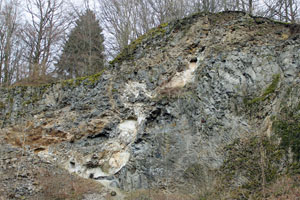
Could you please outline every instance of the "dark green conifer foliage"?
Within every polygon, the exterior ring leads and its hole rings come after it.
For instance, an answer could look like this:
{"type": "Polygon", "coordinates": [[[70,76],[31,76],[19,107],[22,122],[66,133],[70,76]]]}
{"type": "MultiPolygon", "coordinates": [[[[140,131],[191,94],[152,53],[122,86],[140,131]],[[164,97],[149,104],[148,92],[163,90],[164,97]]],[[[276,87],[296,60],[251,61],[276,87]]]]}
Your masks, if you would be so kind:
{"type": "Polygon", "coordinates": [[[94,12],[90,10],[86,10],[84,14],[80,16],[76,23],[75,27],[70,32],[68,40],[66,41],[64,45],[62,54],[59,59],[58,63],[56,64],[57,70],[59,76],[65,78],[73,78],[90,75],[94,74],[104,69],[105,56],[104,55],[104,47],[103,43],[104,39],[102,32],[102,28],[100,27],[99,22],[96,18],[94,12]]]}

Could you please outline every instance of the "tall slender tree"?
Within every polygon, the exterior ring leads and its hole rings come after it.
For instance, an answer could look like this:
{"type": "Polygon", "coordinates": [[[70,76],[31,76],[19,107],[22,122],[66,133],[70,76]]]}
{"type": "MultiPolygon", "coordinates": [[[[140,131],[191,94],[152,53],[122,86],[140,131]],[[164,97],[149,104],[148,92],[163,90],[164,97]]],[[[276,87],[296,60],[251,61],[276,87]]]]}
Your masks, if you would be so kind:
{"type": "Polygon", "coordinates": [[[18,4],[19,4],[18,0],[13,0],[9,1],[0,1],[0,85],[8,86],[14,81],[18,80],[19,76],[17,75],[20,70],[20,63],[23,49],[20,43],[20,37],[19,39],[20,31],[20,24],[19,22],[20,18],[18,8],[18,4]]]}
{"type": "Polygon", "coordinates": [[[65,78],[72,78],[89,75],[96,73],[100,71],[104,68],[105,59],[103,42],[104,38],[102,34],[102,30],[96,17],[93,11],[87,9],[84,14],[80,15],[77,21],[75,27],[71,31],[67,40],[64,45],[62,53],[56,65],[59,76],[65,78]]]}

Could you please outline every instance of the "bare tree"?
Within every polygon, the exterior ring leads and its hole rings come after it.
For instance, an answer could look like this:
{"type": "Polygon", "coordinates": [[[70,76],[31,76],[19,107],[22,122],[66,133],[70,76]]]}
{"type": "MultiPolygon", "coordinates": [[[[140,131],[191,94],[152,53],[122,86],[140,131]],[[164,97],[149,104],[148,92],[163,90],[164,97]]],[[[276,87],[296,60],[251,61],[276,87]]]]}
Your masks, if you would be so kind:
{"type": "Polygon", "coordinates": [[[162,23],[167,22],[174,19],[179,19],[187,15],[188,7],[188,3],[187,1],[177,0],[150,0],[148,1],[150,5],[157,23],[156,25],[162,23]]]}
{"type": "Polygon", "coordinates": [[[299,9],[300,3],[300,2],[296,0],[265,0],[264,3],[266,7],[265,11],[264,12],[265,16],[276,19],[282,21],[295,23],[298,17],[299,17],[300,7],[299,9]]]}
{"type": "Polygon", "coordinates": [[[19,78],[18,73],[20,67],[20,63],[22,54],[22,50],[20,42],[19,35],[20,34],[18,21],[19,19],[18,4],[17,0],[11,1],[0,1],[0,60],[0,84],[7,86],[11,84],[14,81],[19,78]]]}
{"type": "Polygon", "coordinates": [[[299,15],[300,9],[299,11],[300,2],[295,0],[288,0],[289,12],[289,18],[290,16],[289,20],[293,23],[297,22],[296,21],[296,19],[299,15]]]}
{"type": "Polygon", "coordinates": [[[99,17],[106,34],[106,46],[109,52],[109,56],[112,57],[114,54],[119,52],[127,46],[131,42],[141,35],[144,34],[152,28],[162,23],[167,22],[174,19],[178,19],[183,17],[192,12],[191,11],[188,0],[185,1],[181,0],[97,0],[100,6],[99,13],[99,17]]]}
{"type": "Polygon", "coordinates": [[[63,9],[64,0],[27,0],[27,11],[32,19],[27,21],[24,30],[24,35],[23,40],[26,45],[26,59],[28,63],[30,76],[35,78],[36,77],[45,75],[47,73],[53,62],[54,56],[58,50],[59,45],[60,45],[66,30],[69,25],[69,18],[64,14],[63,9]]]}
{"type": "Polygon", "coordinates": [[[112,52],[118,52],[122,49],[126,47],[132,40],[136,38],[139,33],[135,27],[137,19],[137,13],[134,12],[135,5],[134,2],[136,0],[99,0],[100,9],[100,13],[99,15],[102,25],[105,29],[106,33],[108,39],[105,41],[113,40],[114,42],[105,46],[112,52]]]}
{"type": "Polygon", "coordinates": [[[195,12],[217,12],[221,10],[221,9],[223,5],[225,9],[223,10],[227,10],[228,6],[228,2],[225,0],[222,1],[222,2],[218,0],[191,0],[193,7],[194,8],[196,9],[192,11],[195,12]]]}

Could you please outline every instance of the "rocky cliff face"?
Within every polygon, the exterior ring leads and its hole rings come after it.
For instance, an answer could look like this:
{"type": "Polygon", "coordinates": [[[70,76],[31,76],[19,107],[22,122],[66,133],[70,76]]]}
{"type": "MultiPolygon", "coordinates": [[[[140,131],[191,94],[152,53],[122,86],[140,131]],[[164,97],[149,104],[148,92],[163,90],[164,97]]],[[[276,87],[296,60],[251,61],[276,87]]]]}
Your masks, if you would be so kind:
{"type": "MultiPolygon", "coordinates": [[[[276,180],[277,174],[285,173],[291,164],[297,170],[299,159],[299,124],[300,41],[296,26],[276,22],[263,18],[253,17],[241,12],[227,12],[216,14],[197,14],[185,19],[162,25],[135,41],[111,63],[109,69],[93,76],[36,87],[17,87],[0,90],[0,99],[1,141],[8,144],[2,145],[3,153],[10,145],[42,160],[85,178],[96,180],[117,192],[117,196],[109,198],[125,198],[126,191],[159,190],[175,194],[186,195],[182,199],[194,199],[198,195],[203,195],[221,188],[243,188],[247,196],[264,188],[266,184],[276,180]],[[283,144],[285,134],[294,138],[295,143],[283,144]],[[294,127],[294,132],[284,127],[294,127]],[[253,183],[255,188],[246,188],[253,183]],[[283,124],[288,121],[294,124],[283,124]]],[[[30,193],[19,192],[19,196],[34,195],[30,193]]]]}

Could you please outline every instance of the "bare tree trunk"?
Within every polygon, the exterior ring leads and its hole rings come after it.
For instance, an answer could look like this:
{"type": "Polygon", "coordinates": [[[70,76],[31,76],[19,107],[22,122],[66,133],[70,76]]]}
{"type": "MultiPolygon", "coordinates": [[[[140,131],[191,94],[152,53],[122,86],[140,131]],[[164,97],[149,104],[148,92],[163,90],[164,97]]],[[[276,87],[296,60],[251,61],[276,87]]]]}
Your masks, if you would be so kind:
{"type": "Polygon", "coordinates": [[[289,20],[288,15],[289,17],[288,8],[288,0],[284,0],[284,6],[285,18],[285,22],[288,22],[289,20]]]}
{"type": "Polygon", "coordinates": [[[290,16],[291,17],[290,20],[292,23],[295,23],[296,19],[295,19],[297,12],[297,5],[296,3],[295,5],[293,0],[289,0],[289,4],[290,16]],[[295,6],[295,9],[292,7],[295,6]]]}
{"type": "Polygon", "coordinates": [[[28,27],[24,31],[26,35],[23,39],[25,43],[27,48],[27,58],[29,69],[31,77],[36,78],[40,76],[45,76],[48,70],[52,63],[55,53],[54,49],[55,45],[59,44],[63,38],[64,32],[69,26],[69,20],[63,12],[62,7],[64,3],[64,0],[53,0],[49,1],[41,0],[27,0],[27,13],[31,16],[31,20],[27,22],[28,27]]]}
{"type": "Polygon", "coordinates": [[[249,7],[248,11],[249,9],[249,14],[252,15],[253,13],[253,0],[249,0],[249,7]]]}
{"type": "Polygon", "coordinates": [[[0,22],[1,26],[0,31],[0,84],[7,86],[11,84],[14,80],[13,79],[14,71],[20,61],[18,48],[17,45],[18,39],[16,36],[18,28],[17,25],[18,10],[17,7],[17,1],[12,1],[6,2],[0,1],[0,22]]]}

